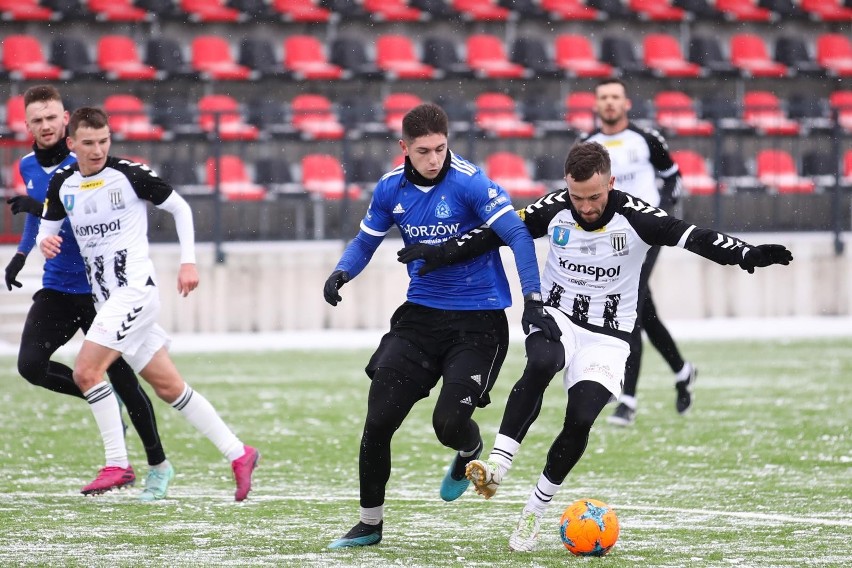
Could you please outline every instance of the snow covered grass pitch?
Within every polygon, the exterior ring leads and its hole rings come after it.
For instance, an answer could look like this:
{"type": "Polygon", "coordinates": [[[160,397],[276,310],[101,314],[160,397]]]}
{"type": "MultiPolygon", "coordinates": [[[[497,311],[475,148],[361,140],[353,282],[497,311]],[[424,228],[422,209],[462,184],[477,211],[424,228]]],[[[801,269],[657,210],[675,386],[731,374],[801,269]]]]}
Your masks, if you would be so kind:
{"type": "MultiPolygon", "coordinates": [[[[685,417],[675,413],[672,375],[649,345],[639,389],[640,408],[636,425],[626,430],[606,424],[609,407],[593,429],[587,452],[566,481],[545,518],[538,550],[529,554],[510,553],[506,543],[525,500],[543,466],[545,453],[563,418],[565,398],[558,378],[550,385],[542,412],[496,497],[487,502],[470,490],[455,503],[441,502],[437,489],[453,453],[438,444],[429,424],[435,395],[418,404],[395,438],[382,544],[363,549],[328,551],[325,546],[356,523],[358,503],[357,454],[369,383],[363,371],[371,350],[183,353],[174,356],[187,381],[208,397],[243,439],[264,454],[248,501],[235,504],[229,464],[173,410],[159,400],[154,402],[166,452],[178,472],[167,500],[146,505],[136,500],[147,467],[140,443],[132,429],[128,434],[129,453],[138,476],[136,488],[85,498],[78,490],[94,477],[103,460],[102,444],[85,402],[32,387],[17,375],[14,357],[0,356],[0,565],[5,566],[502,566],[713,567],[842,567],[852,560],[852,338],[823,338],[811,340],[693,341],[681,344],[683,354],[700,368],[692,409],[685,417]],[[566,506],[582,496],[600,499],[616,508],[622,528],[618,543],[604,559],[572,558],[559,541],[559,518],[566,506]]],[[[523,351],[514,345],[487,408],[475,414],[489,450],[510,388],[523,369],[523,351]]]]}

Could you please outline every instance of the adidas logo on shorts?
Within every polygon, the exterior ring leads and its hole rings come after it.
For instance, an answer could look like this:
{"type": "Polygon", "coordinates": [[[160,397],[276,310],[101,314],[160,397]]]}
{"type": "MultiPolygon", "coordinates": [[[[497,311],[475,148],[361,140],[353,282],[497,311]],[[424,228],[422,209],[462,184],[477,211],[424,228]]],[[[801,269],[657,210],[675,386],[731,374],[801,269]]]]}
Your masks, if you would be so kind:
{"type": "Polygon", "coordinates": [[[461,404],[465,404],[471,406],[473,406],[473,402],[470,396],[468,396],[466,397],[460,401],[461,404]]]}

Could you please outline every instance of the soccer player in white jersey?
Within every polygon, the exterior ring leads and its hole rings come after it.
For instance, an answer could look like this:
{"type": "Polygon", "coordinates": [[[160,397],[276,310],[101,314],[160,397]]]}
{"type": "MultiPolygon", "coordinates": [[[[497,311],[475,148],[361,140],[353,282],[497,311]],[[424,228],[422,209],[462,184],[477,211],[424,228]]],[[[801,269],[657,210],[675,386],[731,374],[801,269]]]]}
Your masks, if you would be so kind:
{"type": "MultiPolygon", "coordinates": [[[[628,113],[632,106],[625,83],[619,79],[603,79],[595,88],[596,101],[595,108],[600,127],[586,136],[583,141],[600,143],[609,151],[612,165],[612,172],[619,190],[637,197],[647,203],[671,213],[681,193],[681,176],[677,165],[672,158],[665,141],[659,131],[644,129],[629,120],[628,113]],[[657,177],[663,180],[658,190],[657,177]]],[[[655,246],[648,251],[640,279],[640,298],[637,309],[638,319],[631,337],[631,353],[627,360],[624,388],[616,409],[608,419],[610,423],[621,426],[628,426],[634,423],[638,405],[637,392],[643,347],[642,330],[668,364],[675,376],[675,408],[680,415],[686,413],[692,405],[692,389],[697,373],[695,366],[683,358],[672,336],[658,316],[648,281],[661,249],[655,246]]]]}
{"type": "Polygon", "coordinates": [[[199,279],[195,263],[194,230],[191,209],[184,199],[145,165],[109,155],[111,141],[107,115],[99,108],[83,107],[72,113],[68,125],[68,148],[77,154],[77,163],[62,167],[51,177],[36,242],[47,259],[55,258],[63,248],[63,238],[58,235],[64,219],[68,218],[83,257],[97,312],[75,361],[73,378],[91,407],[104,442],[106,463],[93,483],[91,493],[100,493],[125,484],[125,480],[132,472],[123,435],[118,403],[111,387],[103,378],[106,369],[121,356],[152,386],[159,397],[176,409],[217,447],[231,463],[236,483],[235,500],[243,501],[251,489],[251,477],[259,458],[258,450],[242,443],[203,396],[185,383],[168,354],[169,337],[157,323],[160,307],[156,275],[148,251],[146,200],[174,216],[181,250],[181,262],[177,285],[178,292],[185,297],[198,286],[199,279]]]}
{"type": "MultiPolygon", "coordinates": [[[[569,396],[563,426],[549,450],[543,471],[527,502],[508,544],[513,551],[530,551],[535,547],[541,518],[565,478],[584,453],[592,425],[607,403],[616,399],[622,388],[630,334],[636,323],[640,273],[646,253],[653,246],[678,246],[724,265],[737,264],[747,271],[774,264],[789,264],[793,256],[783,245],[752,245],[714,230],[695,227],[615,188],[608,153],[599,143],[581,143],[571,148],[565,164],[567,188],[544,196],[519,213],[534,238],[548,237],[550,248],[541,281],[546,308],[562,330],[561,342],[532,331],[526,339],[527,362],[524,372],[510,393],[495,443],[487,460],[473,460],[465,469],[477,492],[488,498],[492,497],[508,471],[530,427],[540,412],[544,391],[556,373],[563,370],[563,384],[569,396]]],[[[426,273],[438,267],[463,261],[502,244],[491,229],[478,229],[459,239],[450,240],[439,247],[416,244],[400,250],[400,260],[425,259],[420,273],[426,273]]]]}
{"type": "MultiPolygon", "coordinates": [[[[391,472],[391,439],[413,407],[443,380],[432,416],[432,427],[440,443],[456,451],[440,487],[440,498],[450,502],[462,495],[470,483],[464,474],[466,465],[481,454],[482,442],[479,429],[472,417],[474,410],[489,403],[489,393],[497,377],[508,348],[508,324],[504,309],[511,304],[508,283],[496,250],[463,263],[420,277],[416,265],[407,267],[410,278],[406,302],[392,315],[390,328],[365,369],[371,380],[366,418],[359,451],[360,520],[351,530],[328,546],[332,549],[376,545],[382,540],[385,491],[391,472]]],[[[358,233],[347,247],[324,287],[324,298],[333,306],[342,300],[338,289],[361,272],[393,225],[399,229],[405,243],[440,243],[486,223],[513,249],[525,299],[522,323],[528,332],[531,325],[542,328],[542,335],[558,340],[555,321],[544,312],[534,242],[511,206],[509,195],[474,165],[448,149],[448,117],[441,107],[427,102],[409,111],[403,119],[400,145],[406,162],[380,178],[358,233]]]]}

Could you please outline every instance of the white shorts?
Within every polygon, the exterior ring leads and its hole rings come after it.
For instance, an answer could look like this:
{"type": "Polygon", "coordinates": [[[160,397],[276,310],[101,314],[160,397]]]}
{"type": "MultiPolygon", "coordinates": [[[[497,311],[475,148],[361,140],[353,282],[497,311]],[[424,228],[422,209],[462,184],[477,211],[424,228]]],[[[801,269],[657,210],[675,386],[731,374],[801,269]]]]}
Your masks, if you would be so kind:
{"type": "Polygon", "coordinates": [[[627,358],[630,352],[628,343],[620,339],[607,335],[590,331],[574,324],[565,314],[556,308],[545,307],[549,314],[553,316],[562,332],[561,341],[565,350],[565,368],[563,378],[563,385],[566,392],[575,384],[584,380],[597,382],[609,390],[613,396],[611,401],[615,401],[622,392],[627,358]]]}
{"type": "Polygon", "coordinates": [[[137,373],[146,366],[156,352],[164,346],[168,347],[171,339],[157,322],[160,309],[160,301],[157,286],[146,286],[142,287],[128,286],[113,290],[108,300],[97,306],[97,314],[85,339],[102,346],[121,352],[124,359],[137,373]]]}

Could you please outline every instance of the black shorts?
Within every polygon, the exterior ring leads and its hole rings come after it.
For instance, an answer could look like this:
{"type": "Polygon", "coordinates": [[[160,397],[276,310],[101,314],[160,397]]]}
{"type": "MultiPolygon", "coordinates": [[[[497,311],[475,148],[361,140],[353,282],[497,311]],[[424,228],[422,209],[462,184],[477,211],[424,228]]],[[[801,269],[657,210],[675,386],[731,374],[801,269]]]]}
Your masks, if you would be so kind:
{"type": "Polygon", "coordinates": [[[440,310],[406,302],[396,310],[391,319],[391,329],[383,337],[365,370],[370,379],[379,367],[391,368],[405,375],[422,388],[425,396],[443,376],[445,383],[458,383],[468,385],[479,393],[479,407],[489,403],[488,394],[495,382],[507,353],[509,338],[507,319],[504,310],[482,310],[476,311],[440,310]]]}

